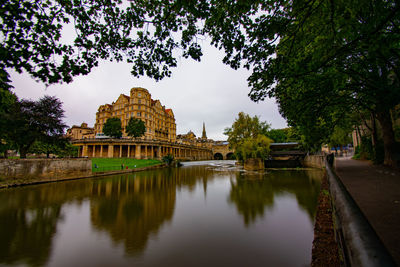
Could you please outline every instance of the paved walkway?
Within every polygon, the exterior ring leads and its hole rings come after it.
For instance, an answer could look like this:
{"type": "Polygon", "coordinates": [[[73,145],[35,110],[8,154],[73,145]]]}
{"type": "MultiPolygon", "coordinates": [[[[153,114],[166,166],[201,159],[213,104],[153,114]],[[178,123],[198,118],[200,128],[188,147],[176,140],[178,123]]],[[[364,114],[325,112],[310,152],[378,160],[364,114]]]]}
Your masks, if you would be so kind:
{"type": "Polygon", "coordinates": [[[398,266],[400,266],[400,172],[392,169],[380,166],[374,166],[368,161],[353,160],[348,157],[336,158],[335,162],[336,166],[336,171],[343,183],[382,241],[395,260],[398,266]]]}

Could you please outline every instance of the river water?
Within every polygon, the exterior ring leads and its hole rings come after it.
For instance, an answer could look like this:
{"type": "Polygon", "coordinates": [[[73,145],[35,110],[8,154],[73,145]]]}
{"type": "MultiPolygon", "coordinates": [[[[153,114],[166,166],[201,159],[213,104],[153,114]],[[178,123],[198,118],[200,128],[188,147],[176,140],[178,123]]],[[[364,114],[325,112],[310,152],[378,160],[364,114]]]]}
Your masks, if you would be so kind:
{"type": "Polygon", "coordinates": [[[287,170],[259,172],[246,172],[234,166],[232,161],[189,162],[180,168],[162,169],[129,174],[53,183],[0,190],[0,265],[11,266],[306,266],[310,264],[313,235],[313,228],[322,171],[318,170],[287,170]]]}

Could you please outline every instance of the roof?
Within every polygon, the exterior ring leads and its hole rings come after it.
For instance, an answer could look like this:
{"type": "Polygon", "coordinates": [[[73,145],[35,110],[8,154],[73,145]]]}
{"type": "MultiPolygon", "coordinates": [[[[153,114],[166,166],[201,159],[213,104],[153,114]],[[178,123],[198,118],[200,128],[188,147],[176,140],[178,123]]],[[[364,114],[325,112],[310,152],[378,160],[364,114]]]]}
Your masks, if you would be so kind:
{"type": "Polygon", "coordinates": [[[171,116],[174,117],[174,113],[173,113],[172,109],[165,109],[165,113],[166,113],[171,116]]]}
{"type": "Polygon", "coordinates": [[[276,146],[288,146],[292,145],[295,146],[300,144],[297,142],[288,142],[286,143],[272,143],[269,145],[276,146]]]}
{"type": "Polygon", "coordinates": [[[298,146],[300,144],[296,142],[289,142],[287,143],[271,143],[270,145],[271,149],[273,148],[277,149],[281,149],[294,148],[298,146]]]}
{"type": "Polygon", "coordinates": [[[94,128],[92,127],[85,127],[74,125],[69,129],[75,128],[84,129],[94,130],[94,128]]]}

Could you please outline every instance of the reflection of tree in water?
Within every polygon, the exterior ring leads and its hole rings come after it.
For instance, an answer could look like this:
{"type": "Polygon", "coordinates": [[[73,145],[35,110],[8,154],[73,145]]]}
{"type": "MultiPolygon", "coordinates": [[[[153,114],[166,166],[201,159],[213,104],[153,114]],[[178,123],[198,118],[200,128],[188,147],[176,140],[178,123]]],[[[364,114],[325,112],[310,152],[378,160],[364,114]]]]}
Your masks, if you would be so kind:
{"type": "Polygon", "coordinates": [[[250,175],[237,174],[235,181],[231,180],[231,191],[228,201],[235,204],[239,213],[243,216],[244,222],[246,226],[255,221],[257,217],[264,217],[265,207],[273,207],[274,203],[274,197],[287,193],[295,195],[298,203],[301,208],[307,212],[311,220],[314,220],[316,211],[317,199],[320,187],[320,179],[323,173],[317,170],[308,172],[302,171],[277,171],[266,174],[250,175]]]}
{"type": "Polygon", "coordinates": [[[168,169],[157,170],[127,175],[115,176],[110,178],[95,180],[92,187],[91,217],[92,223],[96,229],[108,232],[115,243],[124,243],[127,254],[134,255],[139,254],[143,252],[151,235],[156,235],[163,224],[171,220],[174,213],[176,193],[177,188],[186,187],[191,191],[197,186],[203,186],[212,174],[212,170],[208,170],[203,166],[194,166],[190,168],[168,169]]]}
{"type": "Polygon", "coordinates": [[[62,204],[67,201],[77,198],[81,200],[88,188],[85,184],[76,182],[70,183],[62,183],[33,186],[4,190],[0,192],[0,263],[11,264],[21,263],[32,266],[40,266],[45,265],[49,257],[52,245],[52,238],[56,232],[57,222],[62,218],[61,211],[62,204]]]}

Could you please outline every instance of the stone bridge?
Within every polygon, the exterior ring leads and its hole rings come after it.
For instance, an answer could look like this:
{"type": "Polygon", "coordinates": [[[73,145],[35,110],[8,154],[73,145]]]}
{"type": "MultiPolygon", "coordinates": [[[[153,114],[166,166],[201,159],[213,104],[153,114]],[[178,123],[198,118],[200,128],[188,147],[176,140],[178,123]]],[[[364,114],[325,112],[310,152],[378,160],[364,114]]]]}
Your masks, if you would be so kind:
{"type": "MultiPolygon", "coordinates": [[[[296,142],[292,142],[288,143],[271,143],[270,147],[271,151],[271,157],[283,157],[287,156],[296,157],[304,157],[305,153],[301,151],[289,151],[287,150],[297,148],[299,144],[296,142]]],[[[219,141],[214,143],[212,147],[212,151],[213,159],[218,160],[235,159],[234,151],[229,148],[229,143],[225,141],[219,141]]]]}
{"type": "Polygon", "coordinates": [[[214,143],[212,147],[212,149],[213,159],[218,160],[235,159],[234,152],[233,150],[229,148],[229,146],[228,142],[224,142],[220,143],[214,143]]]}

